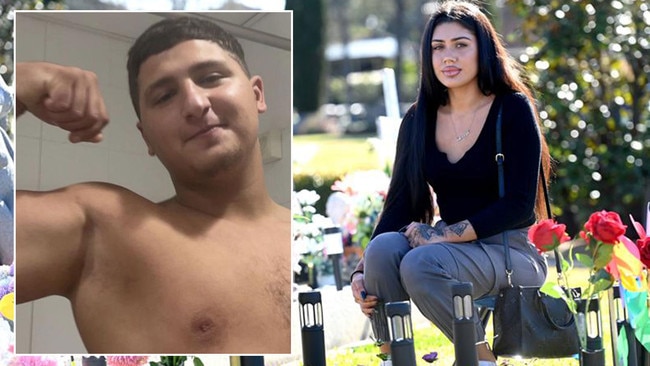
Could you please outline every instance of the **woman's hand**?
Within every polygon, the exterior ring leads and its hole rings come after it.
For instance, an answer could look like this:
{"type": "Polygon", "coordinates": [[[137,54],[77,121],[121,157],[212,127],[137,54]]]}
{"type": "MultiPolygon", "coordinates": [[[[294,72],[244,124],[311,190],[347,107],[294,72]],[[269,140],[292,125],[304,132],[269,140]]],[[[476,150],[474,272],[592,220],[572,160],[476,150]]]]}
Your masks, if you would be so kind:
{"type": "Polygon", "coordinates": [[[445,225],[443,221],[441,225],[430,226],[426,224],[415,222],[411,222],[404,233],[407,238],[411,247],[414,248],[424,245],[432,244],[443,241],[445,237],[443,228],[445,225]]]}
{"type": "Polygon", "coordinates": [[[434,244],[442,242],[463,243],[478,239],[476,233],[468,220],[464,220],[454,224],[448,225],[440,219],[434,226],[416,222],[409,224],[404,234],[407,238],[411,247],[415,248],[422,245],[434,244]]]}
{"type": "Polygon", "coordinates": [[[360,306],[361,310],[366,316],[370,317],[374,313],[374,309],[377,304],[378,300],[376,296],[368,295],[364,284],[364,277],[363,273],[356,273],[352,279],[351,287],[353,295],[355,300],[360,306]]]}

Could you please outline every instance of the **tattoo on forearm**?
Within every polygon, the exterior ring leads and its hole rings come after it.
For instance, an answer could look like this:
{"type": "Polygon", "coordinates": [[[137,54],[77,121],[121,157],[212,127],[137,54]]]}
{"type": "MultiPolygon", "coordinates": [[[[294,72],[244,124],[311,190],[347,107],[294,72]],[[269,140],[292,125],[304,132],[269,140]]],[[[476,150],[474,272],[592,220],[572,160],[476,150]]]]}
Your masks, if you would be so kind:
{"type": "Polygon", "coordinates": [[[448,229],[459,237],[461,237],[467,228],[468,227],[468,223],[462,222],[448,226],[448,229]]]}

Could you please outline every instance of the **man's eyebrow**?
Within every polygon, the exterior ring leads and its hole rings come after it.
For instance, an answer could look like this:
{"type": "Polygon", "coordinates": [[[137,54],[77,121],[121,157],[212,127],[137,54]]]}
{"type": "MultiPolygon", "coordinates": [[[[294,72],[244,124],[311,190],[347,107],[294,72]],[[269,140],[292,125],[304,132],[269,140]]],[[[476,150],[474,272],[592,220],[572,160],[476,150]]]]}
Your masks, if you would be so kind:
{"type": "MultiPolygon", "coordinates": [[[[466,40],[470,41],[471,39],[467,36],[460,36],[458,37],[452,38],[451,41],[453,42],[461,40],[466,40]]],[[[434,39],[432,39],[431,43],[444,43],[444,40],[434,39]]]]}
{"type": "Polygon", "coordinates": [[[157,89],[169,84],[173,84],[174,78],[171,76],[165,76],[155,81],[145,88],[144,93],[143,93],[145,101],[156,89],[157,89]]]}
{"type": "MultiPolygon", "coordinates": [[[[220,60],[206,60],[192,65],[189,69],[190,74],[213,68],[223,68],[226,63],[220,60]]],[[[145,88],[144,95],[145,99],[155,90],[168,84],[172,84],[174,81],[174,77],[170,75],[171,76],[165,76],[155,81],[145,88]]]]}
{"type": "Polygon", "coordinates": [[[206,60],[192,65],[189,70],[190,72],[191,73],[204,70],[204,69],[217,68],[221,68],[225,66],[227,62],[220,60],[206,60]]]}

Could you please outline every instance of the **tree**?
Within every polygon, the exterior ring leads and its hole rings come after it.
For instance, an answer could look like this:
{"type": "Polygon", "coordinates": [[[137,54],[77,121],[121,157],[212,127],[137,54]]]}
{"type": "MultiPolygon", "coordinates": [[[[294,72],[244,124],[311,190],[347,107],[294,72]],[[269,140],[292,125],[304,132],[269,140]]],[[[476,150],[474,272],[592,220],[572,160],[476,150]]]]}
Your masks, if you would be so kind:
{"type": "Polygon", "coordinates": [[[554,0],[507,0],[523,21],[521,33],[529,46],[521,57],[539,93],[540,113],[553,157],[556,161],[555,178],[551,190],[555,205],[555,213],[574,230],[578,229],[592,211],[604,209],[618,211],[624,217],[631,213],[638,221],[644,217],[644,203],[650,199],[650,86],[648,78],[650,71],[650,8],[645,0],[599,0],[566,2],[554,0]]]}
{"type": "MultiPolygon", "coordinates": [[[[13,74],[14,66],[13,53],[14,49],[13,28],[13,23],[15,10],[22,10],[63,9],[62,0],[19,0],[10,2],[1,6],[0,7],[0,74],[6,83],[10,86],[13,82],[13,74]]],[[[8,131],[11,137],[11,121],[8,126],[3,124],[7,122],[6,119],[1,127],[8,131]]]]}
{"type": "Polygon", "coordinates": [[[0,50],[0,73],[7,84],[11,84],[13,76],[13,22],[15,10],[22,10],[63,9],[62,0],[51,1],[44,0],[19,0],[9,2],[0,7],[0,50]]]}
{"type": "Polygon", "coordinates": [[[396,79],[399,99],[404,102],[412,102],[417,94],[417,85],[418,75],[417,66],[418,60],[406,56],[413,56],[419,54],[419,44],[426,17],[422,12],[422,6],[429,0],[398,0],[388,1],[366,0],[352,0],[344,2],[347,21],[346,29],[343,29],[342,19],[338,14],[338,6],[341,0],[328,0],[327,37],[328,43],[345,43],[345,39],[352,41],[370,38],[395,37],[399,51],[394,60],[389,60],[385,66],[395,68],[396,79]]]}
{"type": "Polygon", "coordinates": [[[321,0],[286,0],[286,10],[293,10],[293,96],[294,106],[300,114],[316,111],[320,105],[320,98],[322,87],[322,72],[324,56],[324,32],[323,5],[321,0]]]}

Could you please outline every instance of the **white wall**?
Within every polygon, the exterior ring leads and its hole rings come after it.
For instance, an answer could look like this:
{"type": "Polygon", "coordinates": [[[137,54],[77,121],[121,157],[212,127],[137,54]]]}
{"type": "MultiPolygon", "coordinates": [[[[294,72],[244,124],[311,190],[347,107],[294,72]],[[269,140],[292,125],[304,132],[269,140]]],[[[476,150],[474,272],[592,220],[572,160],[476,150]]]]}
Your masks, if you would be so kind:
{"type": "MultiPolygon", "coordinates": [[[[105,140],[99,144],[69,144],[66,132],[40,122],[28,114],[22,117],[16,123],[16,140],[17,189],[47,190],[83,181],[105,181],[124,186],[154,201],[159,201],[173,196],[173,188],[165,170],[158,160],[147,155],[146,147],[136,127],[136,118],[129,98],[126,68],[126,53],[132,42],[132,38],[67,23],[59,17],[67,14],[18,13],[16,17],[16,61],[37,61],[42,60],[89,69],[97,74],[109,112],[110,122],[104,133],[105,140]]],[[[290,208],[291,170],[291,55],[289,50],[264,45],[248,40],[241,40],[251,72],[261,75],[264,81],[269,111],[261,117],[260,132],[269,138],[265,140],[265,178],[272,197],[278,203],[290,208]]],[[[77,332],[67,299],[52,297],[17,306],[16,335],[17,353],[51,353],[80,354],[87,353],[77,332]]],[[[290,35],[291,15],[285,12],[263,19],[277,27],[287,27],[290,35]]],[[[122,26],[119,13],[109,21],[117,27],[122,26]]],[[[122,13],[131,17],[135,13],[122,13]]],[[[74,16],[85,16],[82,12],[74,16]]]]}

